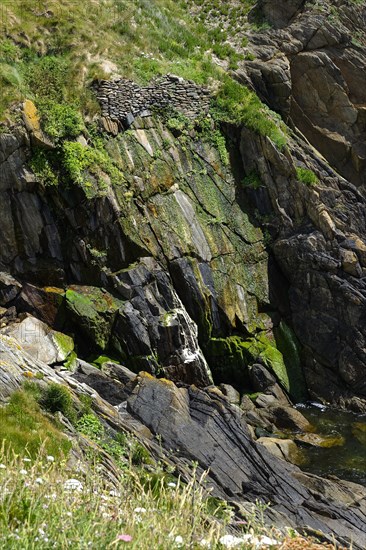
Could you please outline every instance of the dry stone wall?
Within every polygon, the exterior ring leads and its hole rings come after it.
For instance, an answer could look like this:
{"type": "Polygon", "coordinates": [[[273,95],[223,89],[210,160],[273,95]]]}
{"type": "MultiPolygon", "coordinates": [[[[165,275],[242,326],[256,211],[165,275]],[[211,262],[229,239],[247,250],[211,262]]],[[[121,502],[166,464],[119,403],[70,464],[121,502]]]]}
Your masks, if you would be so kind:
{"type": "Polygon", "coordinates": [[[155,79],[146,87],[141,87],[132,81],[124,79],[111,81],[101,80],[93,84],[99,102],[101,106],[103,121],[106,130],[115,133],[129,127],[137,116],[150,116],[152,109],[163,109],[169,107],[176,109],[189,118],[194,118],[203,113],[207,113],[210,105],[210,94],[208,90],[195,84],[191,81],[187,81],[177,76],[169,74],[155,79]]]}

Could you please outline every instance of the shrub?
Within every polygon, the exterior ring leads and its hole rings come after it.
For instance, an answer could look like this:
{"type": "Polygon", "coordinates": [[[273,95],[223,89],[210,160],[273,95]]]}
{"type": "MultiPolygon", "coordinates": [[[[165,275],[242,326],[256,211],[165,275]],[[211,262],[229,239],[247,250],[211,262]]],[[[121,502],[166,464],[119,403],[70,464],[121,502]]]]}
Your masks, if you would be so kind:
{"type": "Polygon", "coordinates": [[[77,430],[86,436],[95,441],[99,440],[104,434],[104,429],[100,421],[93,413],[88,413],[90,414],[85,414],[77,421],[76,426],[77,430]]]}
{"type": "Polygon", "coordinates": [[[258,173],[254,170],[252,170],[249,174],[244,177],[242,181],[242,185],[249,188],[256,189],[262,186],[263,184],[261,179],[258,173]]]}
{"type": "Polygon", "coordinates": [[[55,141],[66,138],[76,138],[85,128],[81,114],[73,105],[64,104],[60,104],[50,100],[42,100],[38,105],[42,120],[43,130],[55,141]]]}
{"type": "Polygon", "coordinates": [[[53,382],[52,384],[48,385],[41,396],[40,403],[43,408],[52,413],[55,413],[59,411],[74,424],[76,421],[76,413],[71,394],[67,387],[53,382]]]}
{"type": "Polygon", "coordinates": [[[46,186],[53,186],[58,185],[58,177],[53,168],[51,163],[49,159],[49,155],[44,150],[36,149],[33,153],[33,155],[30,161],[30,166],[33,171],[41,183],[46,186]]]}
{"type": "Polygon", "coordinates": [[[110,177],[112,184],[120,185],[123,180],[123,176],[105,149],[101,140],[95,139],[95,147],[87,147],[77,142],[65,141],[62,146],[61,155],[63,167],[72,182],[77,184],[83,188],[88,198],[90,198],[100,191],[104,190],[105,183],[101,177],[103,171],[110,177]],[[89,178],[90,174],[95,176],[97,190],[95,189],[89,178]]]}
{"type": "Polygon", "coordinates": [[[300,167],[296,168],[296,176],[297,180],[309,186],[313,186],[317,185],[319,181],[318,178],[315,173],[311,170],[304,168],[300,167]]]}

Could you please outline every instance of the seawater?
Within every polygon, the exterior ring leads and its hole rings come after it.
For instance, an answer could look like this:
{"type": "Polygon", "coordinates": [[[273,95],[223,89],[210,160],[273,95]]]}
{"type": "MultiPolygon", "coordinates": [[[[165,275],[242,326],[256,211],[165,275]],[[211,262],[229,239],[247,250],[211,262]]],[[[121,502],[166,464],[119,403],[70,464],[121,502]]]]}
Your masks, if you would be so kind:
{"type": "Polygon", "coordinates": [[[343,438],[344,442],[341,446],[336,446],[328,448],[305,446],[302,449],[305,461],[301,468],[306,471],[322,476],[333,475],[346,480],[366,485],[366,415],[358,415],[350,412],[340,411],[332,408],[328,408],[318,404],[298,405],[301,412],[315,428],[315,433],[343,438]]]}

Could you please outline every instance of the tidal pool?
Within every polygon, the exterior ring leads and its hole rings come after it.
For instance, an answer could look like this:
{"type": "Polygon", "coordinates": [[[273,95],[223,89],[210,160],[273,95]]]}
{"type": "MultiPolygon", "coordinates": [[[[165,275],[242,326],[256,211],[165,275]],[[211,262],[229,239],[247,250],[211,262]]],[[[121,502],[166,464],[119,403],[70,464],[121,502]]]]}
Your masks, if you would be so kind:
{"type": "Polygon", "coordinates": [[[298,406],[301,412],[315,428],[315,432],[322,435],[329,436],[343,440],[343,444],[327,448],[307,445],[302,446],[305,461],[301,469],[321,476],[334,475],[340,478],[362,484],[366,486],[366,415],[359,415],[330,408],[326,408],[316,404],[298,406]]]}

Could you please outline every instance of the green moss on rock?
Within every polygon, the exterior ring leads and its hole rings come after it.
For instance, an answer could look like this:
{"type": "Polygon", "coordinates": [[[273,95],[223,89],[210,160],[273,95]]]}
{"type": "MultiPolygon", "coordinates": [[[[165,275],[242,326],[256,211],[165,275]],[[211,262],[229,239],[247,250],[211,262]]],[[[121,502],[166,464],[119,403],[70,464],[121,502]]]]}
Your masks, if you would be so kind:
{"type": "Polygon", "coordinates": [[[305,401],[308,395],[307,392],[305,378],[302,370],[301,363],[300,344],[291,328],[282,321],[281,321],[280,325],[274,329],[274,333],[277,347],[282,353],[286,367],[287,374],[289,382],[289,395],[297,402],[305,401]]]}
{"type": "Polygon", "coordinates": [[[206,355],[216,383],[229,381],[241,389],[249,385],[248,366],[252,364],[256,361],[260,361],[273,371],[276,377],[284,388],[289,392],[289,381],[287,372],[282,353],[275,347],[275,343],[268,337],[267,333],[263,331],[252,337],[245,340],[238,336],[233,336],[226,338],[212,338],[207,346],[206,355]]]}
{"type": "Polygon", "coordinates": [[[122,302],[114,297],[99,287],[73,286],[68,288],[66,295],[66,306],[71,315],[73,322],[80,331],[100,348],[104,350],[108,346],[109,338],[113,322],[118,309],[122,306],[122,302]]]}
{"type": "Polygon", "coordinates": [[[65,360],[74,350],[74,343],[73,339],[69,336],[60,332],[52,332],[52,337],[53,341],[57,348],[59,352],[59,356],[63,356],[61,360],[65,360]]]}

